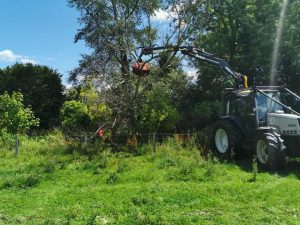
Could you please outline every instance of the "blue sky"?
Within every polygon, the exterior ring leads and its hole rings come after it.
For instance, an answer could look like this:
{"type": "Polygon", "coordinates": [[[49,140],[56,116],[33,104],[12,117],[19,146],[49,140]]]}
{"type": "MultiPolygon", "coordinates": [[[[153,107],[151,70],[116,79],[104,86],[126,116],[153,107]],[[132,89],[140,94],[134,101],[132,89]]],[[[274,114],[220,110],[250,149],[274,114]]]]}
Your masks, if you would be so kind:
{"type": "MultiPolygon", "coordinates": [[[[89,52],[83,42],[74,43],[74,37],[80,25],[78,22],[79,13],[73,8],[67,7],[67,0],[0,0],[0,69],[12,65],[17,62],[21,63],[32,62],[38,64],[45,65],[57,70],[63,75],[63,82],[67,87],[68,72],[78,66],[78,62],[81,57],[80,54],[89,52]]],[[[154,18],[158,27],[166,27],[169,13],[162,10],[158,10],[154,18]]],[[[195,72],[189,68],[189,71],[193,77],[195,72]]]]}
{"type": "Polygon", "coordinates": [[[77,20],[79,13],[74,9],[67,6],[66,0],[0,0],[0,69],[18,62],[22,63],[30,62],[34,62],[38,64],[50,66],[51,68],[56,69],[63,75],[63,81],[65,85],[68,76],[68,72],[77,66],[80,58],[80,54],[89,52],[83,42],[74,44],[74,37],[79,27],[77,20]]]}

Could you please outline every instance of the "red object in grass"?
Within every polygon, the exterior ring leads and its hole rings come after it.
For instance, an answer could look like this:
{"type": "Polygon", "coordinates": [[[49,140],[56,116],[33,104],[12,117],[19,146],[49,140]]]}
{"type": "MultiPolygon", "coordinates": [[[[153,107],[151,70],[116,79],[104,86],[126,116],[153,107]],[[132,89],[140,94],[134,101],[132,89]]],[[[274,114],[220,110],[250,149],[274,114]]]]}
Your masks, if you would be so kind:
{"type": "Polygon", "coordinates": [[[135,63],[132,66],[132,70],[134,74],[139,75],[148,75],[150,72],[150,65],[142,61],[139,61],[135,63]]]}
{"type": "Polygon", "coordinates": [[[104,130],[102,129],[100,129],[98,133],[99,137],[102,138],[104,134],[104,130]]]}

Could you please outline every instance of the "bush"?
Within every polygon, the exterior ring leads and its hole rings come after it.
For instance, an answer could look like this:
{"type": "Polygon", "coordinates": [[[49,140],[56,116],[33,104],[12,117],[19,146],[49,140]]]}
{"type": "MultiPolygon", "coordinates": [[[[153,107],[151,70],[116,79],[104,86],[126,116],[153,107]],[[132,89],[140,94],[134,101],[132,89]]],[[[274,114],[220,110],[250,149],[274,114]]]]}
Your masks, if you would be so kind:
{"type": "Polygon", "coordinates": [[[62,123],[63,128],[69,130],[75,130],[80,129],[80,130],[85,128],[90,125],[91,120],[91,116],[88,111],[88,109],[86,105],[80,102],[76,101],[72,100],[74,101],[66,101],[63,105],[60,111],[60,116],[62,123]]]}
{"type": "Polygon", "coordinates": [[[14,148],[15,142],[15,137],[11,134],[10,134],[5,130],[7,129],[0,129],[0,148],[4,148],[10,150],[14,148]]]}
{"type": "Polygon", "coordinates": [[[29,108],[24,107],[23,100],[23,95],[20,93],[15,92],[10,96],[7,92],[0,96],[0,125],[1,129],[5,129],[8,133],[13,134],[26,131],[27,130],[32,127],[37,126],[38,126],[39,122],[39,119],[35,118],[35,117],[31,109],[29,108]]]}

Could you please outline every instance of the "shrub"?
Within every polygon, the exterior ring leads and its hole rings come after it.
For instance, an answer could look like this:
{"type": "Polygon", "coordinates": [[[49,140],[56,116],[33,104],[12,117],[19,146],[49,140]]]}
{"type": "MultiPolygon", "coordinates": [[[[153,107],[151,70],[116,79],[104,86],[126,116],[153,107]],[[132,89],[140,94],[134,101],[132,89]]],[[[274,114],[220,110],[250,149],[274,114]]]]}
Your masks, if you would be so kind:
{"type": "Polygon", "coordinates": [[[10,133],[14,134],[19,132],[23,132],[34,126],[38,126],[39,122],[39,119],[35,118],[35,117],[31,109],[29,108],[24,107],[23,100],[23,95],[20,93],[15,92],[10,96],[7,92],[0,96],[0,124],[1,130],[4,129],[9,133],[10,133]]]}
{"type": "Polygon", "coordinates": [[[0,148],[13,149],[15,144],[15,137],[11,134],[8,133],[6,129],[0,129],[0,148]]]}
{"type": "Polygon", "coordinates": [[[75,130],[85,128],[89,125],[91,120],[91,116],[88,111],[88,109],[86,105],[80,102],[76,101],[72,100],[74,101],[66,101],[63,105],[60,111],[60,116],[62,123],[63,128],[69,130],[75,130]]]}

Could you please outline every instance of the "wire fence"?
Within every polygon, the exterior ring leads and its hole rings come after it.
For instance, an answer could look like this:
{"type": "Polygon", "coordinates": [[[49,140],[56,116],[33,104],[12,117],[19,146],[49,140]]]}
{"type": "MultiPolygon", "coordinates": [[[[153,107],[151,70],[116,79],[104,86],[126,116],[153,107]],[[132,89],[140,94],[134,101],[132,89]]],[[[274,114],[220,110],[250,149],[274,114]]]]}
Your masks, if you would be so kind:
{"type": "Polygon", "coordinates": [[[192,132],[188,130],[185,132],[164,133],[160,132],[142,133],[137,133],[139,132],[129,134],[127,133],[119,133],[114,135],[112,138],[110,134],[103,134],[103,136],[99,136],[98,133],[100,129],[95,132],[88,132],[80,134],[71,135],[69,134],[65,136],[66,140],[75,141],[81,143],[85,146],[89,144],[97,143],[101,145],[109,145],[114,146],[118,148],[126,147],[137,147],[146,144],[152,144],[154,151],[156,147],[156,143],[161,143],[171,138],[175,139],[175,140],[184,144],[185,143],[197,142],[199,145],[203,145],[207,144],[207,140],[209,139],[209,135],[207,129],[199,131],[194,131],[192,132]]]}
{"type": "MultiPolygon", "coordinates": [[[[112,137],[109,132],[103,131],[101,136],[100,133],[101,127],[94,132],[85,132],[81,131],[75,132],[66,131],[62,130],[64,135],[63,139],[69,143],[76,143],[81,144],[84,148],[91,144],[96,144],[101,146],[105,148],[109,146],[119,150],[126,149],[134,149],[140,146],[147,144],[151,145],[154,151],[156,151],[157,144],[162,143],[167,140],[171,138],[183,144],[192,143],[200,145],[198,146],[203,146],[207,144],[207,140],[209,140],[209,133],[207,128],[203,130],[197,131],[176,132],[172,133],[153,132],[149,133],[117,133],[112,137]]],[[[20,143],[18,135],[15,135],[14,146],[16,156],[18,157],[19,153],[19,145],[20,143]]]]}

